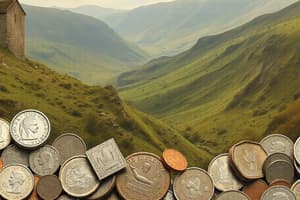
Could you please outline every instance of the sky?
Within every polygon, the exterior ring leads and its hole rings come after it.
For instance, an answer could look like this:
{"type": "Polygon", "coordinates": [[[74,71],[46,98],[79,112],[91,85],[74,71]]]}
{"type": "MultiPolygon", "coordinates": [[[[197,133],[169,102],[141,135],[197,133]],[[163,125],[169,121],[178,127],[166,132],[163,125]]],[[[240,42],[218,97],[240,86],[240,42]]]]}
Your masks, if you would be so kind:
{"type": "Polygon", "coordinates": [[[19,0],[21,3],[38,6],[47,7],[52,7],[54,6],[59,7],[70,8],[77,7],[83,5],[97,5],[102,7],[120,9],[130,9],[145,5],[153,4],[154,3],[165,2],[174,1],[172,0],[19,0]]]}

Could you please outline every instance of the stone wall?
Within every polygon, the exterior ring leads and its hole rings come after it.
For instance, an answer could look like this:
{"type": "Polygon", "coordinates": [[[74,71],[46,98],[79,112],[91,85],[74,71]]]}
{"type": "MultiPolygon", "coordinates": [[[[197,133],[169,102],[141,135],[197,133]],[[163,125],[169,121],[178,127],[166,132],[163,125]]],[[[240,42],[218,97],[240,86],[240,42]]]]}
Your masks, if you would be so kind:
{"type": "Polygon", "coordinates": [[[7,43],[6,30],[7,26],[6,25],[6,15],[4,14],[0,14],[0,47],[5,48],[9,47],[6,45],[8,45],[7,43]]]}

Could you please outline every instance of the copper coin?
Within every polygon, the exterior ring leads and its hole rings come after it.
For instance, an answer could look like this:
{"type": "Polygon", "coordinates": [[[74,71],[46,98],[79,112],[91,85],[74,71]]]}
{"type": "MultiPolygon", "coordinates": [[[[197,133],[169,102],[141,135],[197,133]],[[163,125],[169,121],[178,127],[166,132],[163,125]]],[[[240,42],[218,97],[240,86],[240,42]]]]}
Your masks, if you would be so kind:
{"type": "Polygon", "coordinates": [[[48,175],[40,178],[40,179],[37,186],[37,192],[40,198],[47,200],[53,200],[58,198],[62,192],[62,188],[61,183],[57,176],[53,175],[48,175]]]}
{"type": "Polygon", "coordinates": [[[280,180],[275,180],[269,185],[270,187],[278,185],[280,186],[284,186],[290,188],[292,187],[292,184],[285,180],[282,180],[278,179],[280,180]]]}
{"type": "Polygon", "coordinates": [[[261,146],[260,144],[254,142],[248,141],[243,141],[233,146],[232,161],[236,169],[242,177],[248,180],[258,179],[264,177],[263,168],[263,164],[265,160],[267,157],[267,155],[265,151],[261,146]]]}
{"type": "Polygon", "coordinates": [[[40,199],[37,193],[37,185],[39,181],[40,177],[39,179],[39,176],[34,175],[34,188],[31,194],[27,199],[28,200],[40,200],[40,199]]]}
{"type": "Polygon", "coordinates": [[[116,179],[116,177],[114,176],[112,176],[105,179],[101,180],[101,183],[99,187],[91,196],[87,197],[88,200],[96,200],[102,198],[108,194],[112,191],[115,185],[116,179]]]}
{"type": "Polygon", "coordinates": [[[0,159],[0,171],[3,169],[4,165],[4,163],[2,159],[0,159]]]}
{"type": "Polygon", "coordinates": [[[243,188],[243,192],[248,195],[251,200],[260,200],[260,199],[262,195],[268,188],[268,186],[266,182],[260,179],[248,185],[243,188]]]}
{"type": "Polygon", "coordinates": [[[127,164],[128,164],[125,170],[117,176],[116,186],[119,193],[125,200],[159,200],[163,198],[168,191],[170,184],[171,177],[169,172],[164,166],[160,158],[152,153],[141,152],[130,155],[126,158],[127,164]]]}
{"type": "Polygon", "coordinates": [[[162,157],[165,164],[171,169],[175,171],[184,171],[187,167],[188,164],[186,159],[184,155],[178,151],[173,149],[167,149],[163,152],[163,156],[162,157]]]}

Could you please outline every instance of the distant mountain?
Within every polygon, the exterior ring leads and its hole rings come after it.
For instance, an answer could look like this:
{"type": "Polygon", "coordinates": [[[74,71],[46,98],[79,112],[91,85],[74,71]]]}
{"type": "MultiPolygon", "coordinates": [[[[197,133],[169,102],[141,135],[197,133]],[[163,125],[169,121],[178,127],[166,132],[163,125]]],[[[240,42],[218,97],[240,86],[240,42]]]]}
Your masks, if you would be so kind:
{"type": "Polygon", "coordinates": [[[88,83],[105,84],[109,83],[117,75],[125,70],[129,66],[144,62],[146,58],[146,54],[136,46],[124,40],[118,35],[107,25],[103,22],[94,18],[83,15],[77,14],[71,12],[52,8],[44,8],[28,6],[24,6],[27,13],[26,22],[26,38],[27,56],[48,64],[51,67],[60,72],[66,73],[78,78],[88,83]]]}
{"type": "Polygon", "coordinates": [[[297,0],[178,0],[173,2],[161,3],[137,8],[128,12],[113,14],[102,19],[107,23],[123,37],[139,45],[156,56],[167,55],[173,55],[188,49],[192,47],[200,37],[223,32],[239,25],[243,24],[260,15],[282,9],[297,0]]]}
{"type": "Polygon", "coordinates": [[[299,106],[300,96],[300,8],[300,1],[281,11],[273,14],[264,15],[244,25],[230,31],[220,34],[201,38],[190,50],[173,57],[164,57],[150,62],[139,70],[126,73],[119,78],[121,96],[129,103],[145,112],[149,113],[178,128],[189,138],[200,146],[206,143],[212,151],[220,153],[234,143],[242,139],[253,139],[258,140],[268,133],[282,133],[290,136],[295,139],[300,130],[299,106]]]}

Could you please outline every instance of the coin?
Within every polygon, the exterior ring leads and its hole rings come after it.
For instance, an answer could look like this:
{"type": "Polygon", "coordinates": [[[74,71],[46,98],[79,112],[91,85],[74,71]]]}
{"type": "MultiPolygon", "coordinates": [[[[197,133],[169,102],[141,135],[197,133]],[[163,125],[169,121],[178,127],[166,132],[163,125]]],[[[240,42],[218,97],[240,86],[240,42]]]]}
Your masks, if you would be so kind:
{"type": "Polygon", "coordinates": [[[10,130],[12,139],[21,147],[29,149],[36,148],[44,144],[47,140],[50,134],[50,130],[51,128],[50,123],[46,115],[39,111],[35,110],[26,110],[19,112],[13,119],[10,125],[10,130]]]}
{"type": "Polygon", "coordinates": [[[268,188],[268,186],[266,182],[260,179],[256,181],[251,183],[252,184],[247,185],[243,188],[243,192],[248,195],[248,197],[252,200],[260,200],[262,195],[268,188]]]}
{"type": "Polygon", "coordinates": [[[219,191],[239,190],[243,185],[235,176],[229,165],[229,158],[228,154],[223,154],[216,156],[210,163],[208,168],[208,172],[212,179],[213,179],[216,189],[221,190],[219,191]]]}
{"type": "Polygon", "coordinates": [[[186,159],[184,155],[178,151],[173,149],[166,149],[163,153],[162,157],[165,164],[171,169],[175,171],[184,171],[187,167],[188,164],[186,159]]]}
{"type": "Polygon", "coordinates": [[[40,178],[40,179],[37,186],[37,192],[39,196],[43,199],[49,200],[53,200],[59,197],[62,192],[62,187],[60,182],[57,176],[55,175],[48,175],[40,178]]]}
{"type": "Polygon", "coordinates": [[[263,178],[264,177],[263,168],[263,164],[265,160],[267,157],[267,155],[263,148],[257,143],[249,141],[243,141],[233,146],[232,158],[232,162],[234,166],[239,173],[242,177],[248,180],[255,179],[263,178]]]}
{"type": "Polygon", "coordinates": [[[300,167],[295,159],[293,163],[294,163],[294,166],[296,170],[297,175],[299,176],[300,174],[300,167]]]}
{"type": "Polygon", "coordinates": [[[250,198],[244,193],[240,191],[234,190],[230,191],[223,192],[219,195],[218,196],[216,199],[217,200],[250,200],[250,198]]]}
{"type": "Polygon", "coordinates": [[[212,178],[210,176],[205,170],[198,168],[192,167],[194,168],[189,168],[185,171],[176,177],[174,181],[173,189],[176,199],[185,200],[209,200],[213,197],[214,193],[214,186],[212,178]]]}
{"type": "Polygon", "coordinates": [[[107,178],[103,180],[102,180],[100,185],[96,192],[95,192],[90,196],[86,199],[91,200],[95,200],[100,199],[104,197],[110,193],[113,189],[115,185],[116,179],[116,177],[114,176],[112,176],[107,178]]]}
{"type": "Polygon", "coordinates": [[[16,164],[12,165],[9,165],[3,168],[3,169],[0,173],[0,192],[1,196],[5,198],[6,199],[13,200],[17,200],[24,199],[31,194],[32,191],[34,187],[34,179],[32,174],[30,170],[26,167],[22,165],[16,164]]]}
{"type": "Polygon", "coordinates": [[[295,193],[296,197],[297,200],[300,200],[300,180],[296,181],[293,185],[292,184],[291,191],[295,193]]]}
{"type": "Polygon", "coordinates": [[[104,200],[121,200],[121,198],[117,195],[118,194],[114,192],[110,194],[106,199],[101,199],[104,200]]]}
{"type": "Polygon", "coordinates": [[[290,188],[291,188],[292,184],[291,186],[291,183],[287,182],[286,180],[282,180],[278,179],[279,180],[274,180],[271,184],[270,182],[270,187],[278,185],[280,186],[284,186],[290,188]]]}
{"type": "Polygon", "coordinates": [[[77,199],[72,197],[65,194],[63,195],[62,195],[56,200],[79,200],[77,199]]]}
{"type": "Polygon", "coordinates": [[[11,142],[11,138],[9,130],[9,122],[8,122],[5,120],[0,118],[0,150],[2,150],[7,147],[10,143],[11,142]]]}
{"type": "Polygon", "coordinates": [[[261,200],[296,200],[296,197],[294,193],[286,187],[284,186],[275,186],[271,187],[264,192],[261,198],[261,200]]]}
{"type": "Polygon", "coordinates": [[[116,184],[118,192],[124,199],[131,200],[158,200],[162,199],[168,191],[170,184],[171,179],[170,174],[166,169],[161,161],[159,157],[153,154],[144,152],[140,152],[127,156],[126,160],[128,164],[125,170],[117,176],[117,180],[116,184]]]}
{"type": "Polygon", "coordinates": [[[300,165],[300,136],[296,141],[294,145],[294,157],[298,165],[300,165]]]}
{"type": "Polygon", "coordinates": [[[277,134],[272,134],[262,139],[260,143],[269,156],[270,155],[274,153],[284,153],[290,157],[291,158],[293,158],[293,150],[294,144],[292,140],[286,136],[285,135],[277,134]]]}
{"type": "Polygon", "coordinates": [[[0,158],[0,171],[3,169],[4,165],[3,159],[0,158]]]}
{"type": "Polygon", "coordinates": [[[37,185],[40,178],[38,177],[40,176],[34,176],[34,187],[32,192],[28,198],[26,199],[29,200],[39,200],[40,199],[37,193],[37,185]]]}
{"type": "Polygon", "coordinates": [[[267,167],[273,162],[278,160],[282,160],[287,162],[292,163],[292,161],[289,156],[283,153],[276,153],[269,155],[266,159],[263,166],[263,170],[266,171],[267,171],[267,167]]]}
{"type": "Polygon", "coordinates": [[[99,182],[96,177],[86,157],[87,156],[75,156],[66,161],[62,167],[61,168],[59,174],[59,178],[61,182],[63,190],[68,194],[74,197],[85,197],[91,194],[97,190],[99,186],[99,182]]]}
{"type": "Polygon", "coordinates": [[[45,146],[37,150],[30,153],[29,156],[29,164],[32,171],[38,175],[43,176],[54,174],[58,169],[60,165],[60,162],[59,153],[54,147],[49,145],[45,145],[45,146]]]}
{"type": "Polygon", "coordinates": [[[87,157],[91,164],[99,179],[101,180],[125,168],[126,167],[126,163],[125,159],[121,153],[114,139],[110,139],[99,145],[93,148],[92,148],[86,152],[87,157]]]}
{"type": "Polygon", "coordinates": [[[294,166],[290,163],[286,161],[280,160],[278,160],[273,162],[266,168],[265,175],[266,179],[268,182],[270,184],[276,180],[279,179],[284,180],[290,183],[292,183],[294,179],[294,166]]]}
{"type": "Polygon", "coordinates": [[[74,156],[81,155],[85,155],[86,151],[86,145],[84,141],[77,135],[71,133],[67,133],[67,134],[60,135],[60,136],[56,138],[52,145],[58,150],[60,154],[61,164],[63,163],[70,158],[74,156]]]}
{"type": "Polygon", "coordinates": [[[28,156],[28,152],[24,150],[20,149],[15,145],[12,144],[3,150],[3,151],[1,156],[3,160],[4,166],[6,166],[10,164],[21,164],[27,166],[29,165],[28,156]]]}
{"type": "Polygon", "coordinates": [[[173,191],[169,190],[167,194],[166,195],[163,200],[175,200],[174,194],[173,191]]]}

